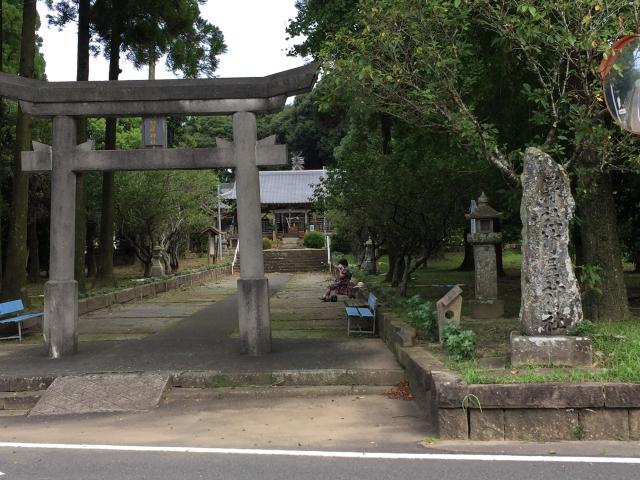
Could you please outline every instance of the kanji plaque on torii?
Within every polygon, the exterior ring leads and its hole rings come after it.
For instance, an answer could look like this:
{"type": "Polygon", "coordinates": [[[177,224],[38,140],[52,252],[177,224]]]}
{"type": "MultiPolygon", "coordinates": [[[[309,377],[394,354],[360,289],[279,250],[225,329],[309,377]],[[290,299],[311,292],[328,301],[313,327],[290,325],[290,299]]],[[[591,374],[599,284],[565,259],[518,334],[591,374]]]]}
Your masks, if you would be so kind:
{"type": "Polygon", "coordinates": [[[311,90],[317,74],[317,64],[309,65],[265,77],[251,78],[98,82],[43,82],[0,73],[0,96],[18,99],[23,110],[30,115],[53,117],[53,146],[34,144],[34,152],[23,152],[23,170],[28,171],[52,170],[50,279],[45,286],[45,316],[44,335],[51,358],[59,358],[77,352],[78,292],[74,275],[75,173],[85,171],[235,168],[238,191],[238,210],[241,274],[238,284],[238,316],[242,351],[251,355],[267,354],[271,348],[271,328],[268,281],[264,275],[260,215],[259,166],[284,164],[287,160],[286,145],[276,145],[274,136],[257,141],[255,113],[281,110],[289,96],[311,90]],[[76,146],[75,116],[159,116],[171,114],[196,115],[233,114],[233,142],[218,140],[216,148],[198,149],[172,149],[162,148],[121,151],[94,151],[90,142],[76,146]]]}

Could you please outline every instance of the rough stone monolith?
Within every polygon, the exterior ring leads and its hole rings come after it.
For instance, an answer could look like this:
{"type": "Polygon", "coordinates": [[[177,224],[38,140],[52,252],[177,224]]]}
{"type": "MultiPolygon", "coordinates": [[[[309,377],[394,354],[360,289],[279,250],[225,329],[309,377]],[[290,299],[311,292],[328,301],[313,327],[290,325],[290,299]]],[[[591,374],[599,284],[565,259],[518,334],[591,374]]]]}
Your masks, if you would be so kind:
{"type": "Polygon", "coordinates": [[[563,335],[583,318],[580,294],[569,252],[569,226],[575,210],[575,205],[570,188],[569,179],[564,169],[548,155],[535,148],[528,148],[525,154],[522,181],[523,192],[521,205],[522,233],[522,272],[521,281],[522,289],[520,319],[522,334],[534,336],[563,335]]]}

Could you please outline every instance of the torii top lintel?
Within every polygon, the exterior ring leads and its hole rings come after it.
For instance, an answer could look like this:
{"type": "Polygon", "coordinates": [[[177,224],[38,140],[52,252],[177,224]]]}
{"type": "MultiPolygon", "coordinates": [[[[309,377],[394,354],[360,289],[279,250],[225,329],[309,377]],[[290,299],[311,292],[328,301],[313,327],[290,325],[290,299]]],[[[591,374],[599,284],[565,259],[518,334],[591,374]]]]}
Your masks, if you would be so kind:
{"type": "Polygon", "coordinates": [[[274,112],[283,108],[287,97],[310,91],[316,79],[319,67],[317,62],[264,77],[123,81],[50,82],[24,78],[0,72],[0,96],[19,100],[23,111],[31,116],[76,116],[91,117],[114,116],[147,116],[177,114],[188,115],[211,115],[232,114],[239,111],[260,112],[274,112]]]}

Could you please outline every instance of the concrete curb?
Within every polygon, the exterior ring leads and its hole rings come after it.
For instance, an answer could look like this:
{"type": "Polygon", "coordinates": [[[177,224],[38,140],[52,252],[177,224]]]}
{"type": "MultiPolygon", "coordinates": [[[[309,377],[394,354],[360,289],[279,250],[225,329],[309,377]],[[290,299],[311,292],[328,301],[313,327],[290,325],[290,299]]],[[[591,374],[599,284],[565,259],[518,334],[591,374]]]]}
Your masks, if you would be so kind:
{"type": "Polygon", "coordinates": [[[210,268],[206,270],[180,275],[130,288],[120,290],[106,294],[93,296],[78,300],[78,309],[79,315],[110,307],[117,304],[121,304],[148,297],[153,297],[160,293],[164,293],[185,286],[201,285],[209,281],[217,281],[220,277],[231,275],[231,265],[210,268]]]}

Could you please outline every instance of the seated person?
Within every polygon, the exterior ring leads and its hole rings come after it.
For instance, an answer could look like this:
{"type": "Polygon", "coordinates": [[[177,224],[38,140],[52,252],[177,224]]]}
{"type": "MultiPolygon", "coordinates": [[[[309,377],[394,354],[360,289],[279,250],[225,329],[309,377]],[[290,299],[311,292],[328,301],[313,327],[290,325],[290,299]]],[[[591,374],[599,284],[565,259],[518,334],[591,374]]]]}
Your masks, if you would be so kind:
{"type": "Polygon", "coordinates": [[[339,287],[344,286],[348,286],[351,279],[352,275],[348,267],[348,261],[343,258],[338,262],[337,268],[338,274],[334,282],[329,285],[323,297],[320,299],[324,301],[329,301],[331,297],[332,291],[334,291],[339,287]]]}

